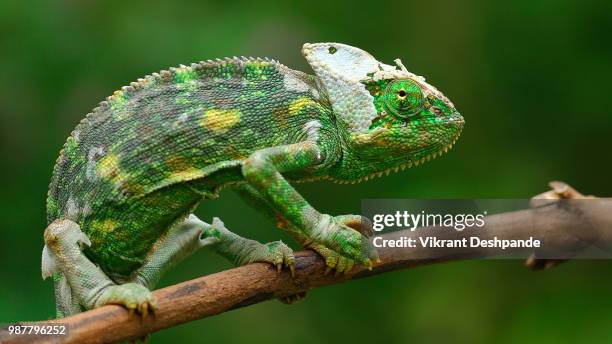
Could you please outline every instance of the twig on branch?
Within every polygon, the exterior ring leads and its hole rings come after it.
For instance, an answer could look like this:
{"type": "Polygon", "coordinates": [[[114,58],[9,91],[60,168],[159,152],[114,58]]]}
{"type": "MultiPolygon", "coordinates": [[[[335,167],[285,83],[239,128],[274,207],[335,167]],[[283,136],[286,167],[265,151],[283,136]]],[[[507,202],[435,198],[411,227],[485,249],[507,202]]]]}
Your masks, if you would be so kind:
{"type": "MultiPolygon", "coordinates": [[[[74,343],[108,343],[139,338],[162,329],[276,298],[289,296],[315,288],[396,270],[404,269],[444,261],[490,257],[499,254],[499,249],[472,247],[458,250],[423,248],[418,246],[410,249],[378,248],[381,262],[374,265],[371,271],[359,266],[343,276],[325,275],[326,267],[321,257],[310,251],[296,252],[297,267],[295,277],[284,271],[279,274],[271,265],[256,263],[202,277],[158,290],[153,293],[158,298],[158,308],[153,316],[145,318],[132,314],[122,307],[111,305],[102,307],[62,319],[29,323],[39,325],[67,324],[68,335],[59,337],[41,336],[10,336],[0,329],[0,343],[42,343],[51,342],[74,343]]],[[[612,247],[612,215],[612,202],[598,202],[597,205],[582,209],[575,203],[568,207],[552,203],[534,208],[487,216],[485,228],[479,231],[480,239],[491,239],[496,236],[506,239],[522,239],[533,236],[554,247],[576,247],[577,233],[581,233],[579,239],[586,246],[595,239],[612,247]]],[[[441,239],[459,239],[470,234],[436,227],[430,227],[423,230],[441,239]]],[[[417,238],[418,233],[414,231],[399,231],[382,235],[386,239],[396,239],[403,236],[417,238]]],[[[508,248],[507,252],[528,254],[534,249],[508,248]]]]}

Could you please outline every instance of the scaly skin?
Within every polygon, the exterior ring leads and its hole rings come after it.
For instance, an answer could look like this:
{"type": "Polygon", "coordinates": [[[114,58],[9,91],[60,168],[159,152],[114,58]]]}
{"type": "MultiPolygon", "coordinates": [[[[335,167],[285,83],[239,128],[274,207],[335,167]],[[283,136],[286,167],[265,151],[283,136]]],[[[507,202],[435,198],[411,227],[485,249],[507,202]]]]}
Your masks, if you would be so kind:
{"type": "MultiPolygon", "coordinates": [[[[303,53],[315,72],[316,77],[292,70],[273,60],[254,58],[234,58],[196,63],[147,76],[116,92],[85,118],[68,138],[54,169],[47,200],[48,224],[79,229],[90,244],[80,246],[84,256],[59,262],[63,252],[73,250],[74,241],[61,239],[64,244],[54,246],[48,241],[43,260],[43,274],[54,275],[57,288],[75,293],[75,283],[96,284],[138,283],[150,289],[164,271],[197,248],[209,246],[238,264],[261,261],[292,267],[292,256],[282,243],[261,244],[233,235],[218,221],[211,225],[184,220],[205,199],[217,197],[218,191],[225,186],[246,185],[264,201],[270,212],[281,217],[296,239],[325,256],[330,267],[346,272],[355,264],[371,264],[370,259],[376,256],[366,238],[346,225],[346,217],[335,217],[318,212],[291,186],[291,182],[325,179],[341,183],[353,183],[425,162],[449,149],[462,131],[463,120],[451,102],[422,78],[407,71],[397,59],[397,67],[382,64],[360,49],[335,43],[304,44],[303,53]],[[78,282],[70,275],[79,270],[83,260],[93,262],[105,276],[78,282]]],[[[62,291],[65,313],[73,313],[76,303],[85,308],[92,308],[91,300],[82,295],[69,295],[62,291]]],[[[108,302],[121,303],[121,294],[107,292],[108,302]]]]}

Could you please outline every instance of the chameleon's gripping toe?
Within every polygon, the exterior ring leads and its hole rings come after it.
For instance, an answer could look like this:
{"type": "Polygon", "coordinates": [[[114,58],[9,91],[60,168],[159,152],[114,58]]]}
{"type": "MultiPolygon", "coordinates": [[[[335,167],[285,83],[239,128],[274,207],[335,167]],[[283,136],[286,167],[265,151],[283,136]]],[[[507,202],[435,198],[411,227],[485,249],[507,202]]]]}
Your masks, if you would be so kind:
{"type": "Polygon", "coordinates": [[[335,275],[337,276],[343,273],[345,274],[352,270],[355,264],[355,260],[345,257],[336,252],[316,243],[313,243],[306,246],[308,248],[313,250],[323,257],[327,266],[325,274],[329,274],[331,272],[335,270],[335,275]]]}
{"type": "Polygon", "coordinates": [[[265,244],[253,253],[252,260],[260,262],[266,262],[276,266],[278,273],[284,267],[288,268],[293,276],[295,273],[295,260],[292,249],[279,240],[279,241],[272,242],[265,244]]]}
{"type": "Polygon", "coordinates": [[[124,284],[110,286],[104,289],[95,305],[95,307],[111,304],[115,304],[125,306],[131,313],[136,311],[145,317],[156,309],[157,303],[155,298],[147,288],[137,283],[128,283],[124,284]]]}
{"type": "Polygon", "coordinates": [[[371,234],[369,222],[360,216],[356,215],[344,215],[333,217],[326,215],[322,215],[319,224],[310,239],[303,242],[304,246],[312,249],[319,253],[326,261],[328,268],[328,272],[333,269],[338,273],[350,271],[355,263],[363,265],[371,269],[373,262],[377,262],[379,258],[378,254],[368,238],[371,234]]]}
{"type": "Polygon", "coordinates": [[[277,299],[281,302],[287,305],[290,305],[295,304],[302,301],[306,297],[307,293],[306,291],[302,292],[291,295],[281,298],[277,299]]]}

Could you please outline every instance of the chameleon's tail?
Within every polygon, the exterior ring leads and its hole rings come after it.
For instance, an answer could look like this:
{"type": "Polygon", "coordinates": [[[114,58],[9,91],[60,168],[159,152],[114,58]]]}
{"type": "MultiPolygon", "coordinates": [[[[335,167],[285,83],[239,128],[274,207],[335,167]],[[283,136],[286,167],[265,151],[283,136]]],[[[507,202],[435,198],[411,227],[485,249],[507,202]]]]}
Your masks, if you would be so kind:
{"type": "MultiPolygon", "coordinates": [[[[46,243],[42,253],[41,271],[42,270],[42,278],[53,277],[56,302],[56,316],[60,318],[81,312],[81,308],[77,300],[73,296],[72,290],[63,273],[59,269],[55,258],[46,243]]],[[[55,220],[47,227],[46,234],[47,230],[56,223],[64,220],[55,220]]]]}

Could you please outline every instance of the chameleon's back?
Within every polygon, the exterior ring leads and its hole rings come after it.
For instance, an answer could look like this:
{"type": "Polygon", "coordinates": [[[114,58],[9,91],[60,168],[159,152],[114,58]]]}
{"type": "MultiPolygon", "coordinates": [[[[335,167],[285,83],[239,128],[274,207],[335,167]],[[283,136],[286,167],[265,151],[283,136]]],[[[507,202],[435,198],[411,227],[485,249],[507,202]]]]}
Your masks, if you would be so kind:
{"type": "Polygon", "coordinates": [[[200,181],[211,173],[234,169],[255,150],[302,140],[304,124],[329,110],[317,100],[319,96],[312,77],[289,69],[272,60],[235,58],[206,62],[169,70],[141,79],[111,96],[83,120],[68,139],[55,166],[47,200],[48,222],[65,218],[78,222],[93,244],[85,252],[109,272],[126,274],[138,266],[154,241],[173,223],[180,220],[197,205],[206,190],[198,190],[191,181],[200,181]]]}

